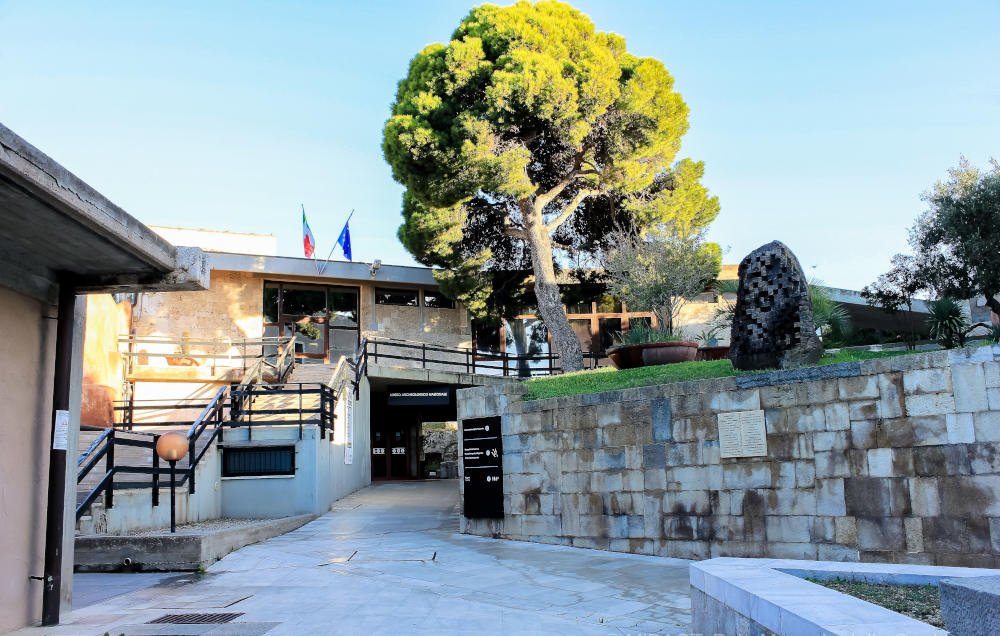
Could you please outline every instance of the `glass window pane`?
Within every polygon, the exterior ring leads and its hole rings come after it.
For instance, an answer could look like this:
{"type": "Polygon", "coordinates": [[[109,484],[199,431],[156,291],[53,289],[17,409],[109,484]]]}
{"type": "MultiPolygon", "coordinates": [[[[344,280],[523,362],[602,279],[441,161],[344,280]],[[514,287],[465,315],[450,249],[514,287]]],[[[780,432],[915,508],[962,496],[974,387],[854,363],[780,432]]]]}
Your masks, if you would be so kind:
{"type": "Polygon", "coordinates": [[[312,286],[287,286],[283,287],[281,312],[287,315],[322,317],[326,315],[326,294],[324,288],[312,286]]]}
{"type": "Polygon", "coordinates": [[[278,285],[274,283],[265,283],[263,291],[263,312],[264,322],[273,323],[277,322],[278,318],[278,285]]]}
{"type": "Polygon", "coordinates": [[[424,295],[424,306],[430,308],[454,309],[455,305],[454,301],[444,296],[443,294],[436,290],[425,290],[424,295]]]}
{"type": "Polygon", "coordinates": [[[500,353],[500,333],[499,326],[495,325],[487,326],[476,320],[472,320],[472,327],[473,337],[475,341],[475,347],[477,351],[496,354],[500,353]]]}
{"type": "Polygon", "coordinates": [[[589,299],[585,301],[580,301],[569,304],[567,304],[567,314],[588,314],[592,313],[592,303],[589,299]]]}
{"type": "Polygon", "coordinates": [[[570,323],[577,336],[580,341],[583,352],[590,352],[592,349],[592,342],[590,320],[588,319],[570,319],[570,323]]]}
{"type": "Polygon", "coordinates": [[[358,292],[353,290],[329,289],[329,293],[330,325],[335,326],[356,327],[358,323],[358,292]]]}
{"type": "Polygon", "coordinates": [[[597,313],[620,313],[622,310],[622,301],[608,294],[604,294],[597,300],[597,313]]]}
{"type": "Polygon", "coordinates": [[[417,291],[413,290],[387,289],[381,288],[376,288],[375,293],[375,300],[376,304],[396,305],[405,306],[417,306],[417,291]]]}
{"type": "Polygon", "coordinates": [[[601,351],[605,351],[614,344],[614,336],[621,332],[622,328],[622,320],[615,318],[602,318],[598,320],[601,351]]]}

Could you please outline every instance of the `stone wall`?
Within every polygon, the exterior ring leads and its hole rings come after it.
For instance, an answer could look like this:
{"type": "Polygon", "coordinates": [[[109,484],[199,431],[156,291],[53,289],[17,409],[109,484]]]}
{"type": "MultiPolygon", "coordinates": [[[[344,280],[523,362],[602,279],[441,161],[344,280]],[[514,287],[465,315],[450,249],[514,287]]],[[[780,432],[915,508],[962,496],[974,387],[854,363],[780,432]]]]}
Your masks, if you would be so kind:
{"type": "Polygon", "coordinates": [[[462,519],[463,532],[593,548],[687,558],[738,556],[998,567],[1000,559],[1000,347],[944,351],[825,366],[534,401],[520,401],[521,387],[482,387],[459,391],[459,419],[502,415],[505,518],[501,520],[462,519]],[[720,459],[717,420],[718,413],[758,409],[765,411],[768,455],[764,457],[720,459]]]}
{"type": "MultiPolygon", "coordinates": [[[[247,339],[259,339],[263,334],[263,279],[246,272],[211,270],[210,289],[202,291],[141,294],[134,312],[134,325],[139,336],[168,336],[178,338],[186,332],[194,339],[230,339],[236,341],[247,339]]],[[[226,353],[221,351],[209,351],[205,347],[191,346],[191,353],[226,353]]],[[[143,345],[153,353],[157,353],[155,345],[143,345]]],[[[233,347],[232,353],[240,353],[239,347],[233,347]]],[[[175,345],[170,352],[176,351],[175,345]]]]}

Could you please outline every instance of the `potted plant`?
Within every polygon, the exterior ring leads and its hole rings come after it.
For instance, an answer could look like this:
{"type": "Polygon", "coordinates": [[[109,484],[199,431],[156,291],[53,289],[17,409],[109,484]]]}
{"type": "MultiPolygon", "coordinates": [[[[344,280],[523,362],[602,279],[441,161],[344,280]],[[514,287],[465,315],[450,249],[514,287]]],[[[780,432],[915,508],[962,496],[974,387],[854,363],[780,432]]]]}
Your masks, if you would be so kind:
{"type": "Polygon", "coordinates": [[[612,236],[613,249],[605,256],[604,263],[609,291],[623,300],[631,310],[648,311],[652,313],[655,325],[638,324],[620,337],[620,345],[608,349],[608,356],[618,369],[695,360],[698,353],[698,343],[683,338],[677,325],[677,319],[682,308],[686,303],[704,291],[720,270],[720,251],[717,245],[703,243],[703,233],[685,235],[661,224],[642,235],[620,231],[612,236]]]}
{"type": "Polygon", "coordinates": [[[729,345],[720,345],[718,341],[718,334],[722,330],[720,326],[713,326],[708,329],[701,332],[694,339],[699,343],[697,360],[718,360],[728,358],[729,349],[729,345]]]}

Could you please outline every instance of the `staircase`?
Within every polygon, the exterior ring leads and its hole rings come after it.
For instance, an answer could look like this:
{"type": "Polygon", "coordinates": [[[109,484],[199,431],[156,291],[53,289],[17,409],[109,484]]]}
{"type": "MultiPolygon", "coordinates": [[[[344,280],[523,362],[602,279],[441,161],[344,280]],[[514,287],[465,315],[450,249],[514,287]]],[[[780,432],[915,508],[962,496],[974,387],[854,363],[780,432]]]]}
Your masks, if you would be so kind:
{"type": "Polygon", "coordinates": [[[336,388],[333,384],[334,378],[338,371],[339,361],[338,363],[322,364],[297,364],[286,382],[291,384],[300,383],[321,383],[336,388]]]}

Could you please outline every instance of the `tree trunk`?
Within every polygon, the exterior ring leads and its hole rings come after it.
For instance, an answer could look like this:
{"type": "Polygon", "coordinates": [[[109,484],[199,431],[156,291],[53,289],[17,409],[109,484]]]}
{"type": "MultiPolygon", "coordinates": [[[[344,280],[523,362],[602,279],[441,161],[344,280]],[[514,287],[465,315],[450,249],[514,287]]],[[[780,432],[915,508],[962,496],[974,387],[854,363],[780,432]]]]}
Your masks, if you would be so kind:
{"type": "Polygon", "coordinates": [[[984,295],[986,304],[990,307],[991,311],[999,316],[1000,316],[1000,303],[994,294],[988,292],[984,295]]]}
{"type": "Polygon", "coordinates": [[[521,200],[520,205],[524,219],[524,233],[530,249],[535,280],[534,286],[537,299],[538,309],[545,324],[554,341],[560,355],[560,367],[563,373],[578,371],[584,369],[582,349],[579,340],[571,326],[564,310],[554,271],[551,242],[540,211],[536,211],[531,200],[521,200]]]}

